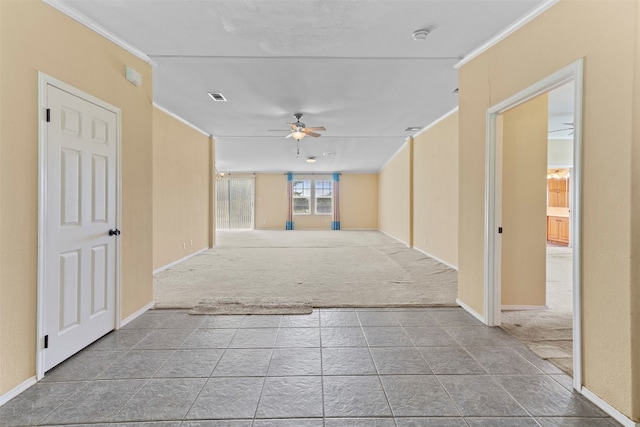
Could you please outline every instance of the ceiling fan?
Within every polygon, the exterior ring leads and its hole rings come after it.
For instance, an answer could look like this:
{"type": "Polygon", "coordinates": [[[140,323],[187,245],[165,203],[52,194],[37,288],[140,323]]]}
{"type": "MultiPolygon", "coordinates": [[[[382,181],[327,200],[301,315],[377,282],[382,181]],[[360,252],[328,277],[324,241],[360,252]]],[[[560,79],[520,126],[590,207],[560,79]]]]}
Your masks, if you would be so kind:
{"type": "Polygon", "coordinates": [[[302,113],[295,113],[294,116],[297,120],[295,123],[287,123],[291,129],[291,133],[285,137],[287,138],[291,137],[297,141],[301,140],[307,135],[314,137],[322,136],[315,131],[326,131],[325,127],[306,127],[305,123],[299,122],[303,115],[302,113]]]}
{"type": "Polygon", "coordinates": [[[574,123],[572,122],[563,122],[562,124],[570,127],[565,128],[548,131],[548,133],[560,132],[565,131],[572,131],[567,135],[573,135],[574,131],[574,123]]]}

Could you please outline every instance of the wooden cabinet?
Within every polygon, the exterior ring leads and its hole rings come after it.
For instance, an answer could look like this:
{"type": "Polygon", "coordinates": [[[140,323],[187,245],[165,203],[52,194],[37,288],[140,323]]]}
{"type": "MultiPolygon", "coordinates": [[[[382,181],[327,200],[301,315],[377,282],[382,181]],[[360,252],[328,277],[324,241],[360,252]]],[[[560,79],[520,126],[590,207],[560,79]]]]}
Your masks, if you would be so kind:
{"type": "Polygon", "coordinates": [[[553,243],[567,245],[569,244],[569,217],[547,216],[547,240],[553,243]]]}
{"type": "Polygon", "coordinates": [[[554,244],[569,245],[570,215],[570,170],[565,167],[560,169],[548,169],[547,174],[547,241],[554,244]]]}
{"type": "Polygon", "coordinates": [[[569,178],[568,177],[564,178],[547,178],[547,187],[548,193],[547,198],[549,207],[569,207],[569,197],[570,185],[569,178]]]}

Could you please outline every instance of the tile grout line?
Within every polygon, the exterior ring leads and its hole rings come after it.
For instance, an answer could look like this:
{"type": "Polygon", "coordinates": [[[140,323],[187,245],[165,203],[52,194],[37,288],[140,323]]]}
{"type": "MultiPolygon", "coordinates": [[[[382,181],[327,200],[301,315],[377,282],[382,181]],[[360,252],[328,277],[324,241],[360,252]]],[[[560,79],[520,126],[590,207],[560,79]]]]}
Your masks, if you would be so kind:
{"type": "Polygon", "coordinates": [[[376,364],[372,354],[370,345],[367,337],[364,331],[364,327],[362,324],[358,310],[355,310],[356,317],[357,317],[360,324],[360,328],[362,329],[362,333],[365,339],[366,344],[369,355],[376,371],[376,376],[379,383],[383,392],[385,399],[391,414],[391,418],[396,426],[397,427],[397,423],[395,413],[392,406],[389,401],[389,399],[381,378],[376,364]]]}
{"type": "MultiPolygon", "coordinates": [[[[140,378],[145,380],[138,390],[130,396],[127,400],[113,416],[108,423],[114,422],[117,417],[123,410],[140,392],[143,388],[147,386],[164,365],[177,351],[177,349],[174,349],[173,353],[171,353],[163,363],[147,378],[140,378]]],[[[130,348],[127,352],[136,351],[163,350],[161,349],[140,349],[136,350],[136,346],[138,345],[151,335],[154,330],[165,329],[159,326],[154,328],[140,340],[130,348]]],[[[168,318],[168,319],[161,323],[161,325],[168,323],[171,317],[168,318]]],[[[111,379],[106,380],[119,380],[116,378],[111,379]]],[[[129,381],[135,378],[128,378],[129,381]]],[[[181,344],[182,345],[186,339],[186,337],[181,344]]],[[[171,315],[174,316],[175,312],[171,315]]]]}
{"type": "MultiPolygon", "coordinates": [[[[501,387],[529,416],[529,418],[533,420],[539,425],[535,419],[523,405],[509,393],[494,379],[492,374],[476,359],[458,339],[447,331],[444,326],[440,321],[436,319],[446,333],[451,336],[461,349],[467,354],[484,370],[486,374],[493,381],[501,387]]],[[[451,396],[440,379],[438,375],[434,374],[441,385],[456,407],[456,408],[461,415],[466,424],[468,425],[468,423],[465,416],[463,416],[455,401],[451,396]]],[[[501,346],[492,345],[488,347],[499,347],[501,346]]],[[[455,327],[455,325],[450,325],[450,327],[455,327]]],[[[463,325],[457,325],[460,326],[465,326],[463,325]]],[[[474,325],[468,325],[471,326],[476,326],[474,325]]]]}
{"type": "Polygon", "coordinates": [[[269,362],[267,365],[266,371],[264,375],[261,389],[252,420],[252,426],[255,424],[257,415],[258,409],[262,400],[263,395],[266,383],[266,381],[269,369],[273,360],[273,355],[276,348],[278,336],[280,335],[281,326],[283,321],[283,317],[281,316],[279,321],[278,326],[277,332],[273,343],[273,347],[270,349],[271,351],[269,362]]]}
{"type": "MultiPolygon", "coordinates": [[[[122,411],[134,398],[145,387],[151,382],[151,380],[156,378],[155,376],[162,368],[177,352],[188,338],[192,336],[199,327],[196,327],[188,336],[184,338],[180,345],[177,349],[166,349],[174,351],[167,358],[151,375],[138,390],[134,393],[130,397],[111,419],[110,422],[114,421],[117,417],[122,411]]],[[[144,338],[133,346],[130,350],[134,349],[136,345],[137,345],[144,340],[144,338]]],[[[166,328],[158,327],[153,330],[160,329],[176,329],[174,328],[166,328]]],[[[164,349],[139,349],[142,350],[158,350],[162,351],[164,349]]],[[[161,324],[163,325],[171,320],[170,316],[166,321],[161,324]]],[[[182,418],[184,421],[184,418],[190,409],[190,407],[182,418]]],[[[143,420],[135,420],[132,422],[138,422],[143,420]]],[[[171,315],[176,316],[177,311],[171,315]]],[[[151,332],[145,336],[145,338],[149,336],[151,332]]],[[[205,380],[202,387],[206,384],[205,380]]],[[[202,319],[201,324],[205,321],[202,319]]],[[[128,421],[122,421],[125,422],[130,422],[128,421]]]]}
{"type": "MultiPolygon", "coordinates": [[[[122,355],[121,355],[106,366],[100,371],[92,378],[90,379],[79,381],[77,382],[85,382],[86,384],[74,393],[71,394],[68,398],[61,401],[59,405],[58,405],[45,415],[41,418],[36,421],[36,424],[40,425],[49,417],[59,409],[76,394],[81,392],[84,388],[88,388],[92,382],[101,380],[98,377],[101,373],[105,371],[119,359],[122,355]]],[[[150,334],[153,329],[150,329],[148,333],[129,348],[126,350],[122,351],[123,355],[129,352],[133,347],[138,344],[145,338],[150,334]]],[[[60,364],[51,369],[54,369],[61,365],[70,359],[68,359],[60,364]]],[[[55,381],[50,381],[49,383],[55,383],[55,381]]],[[[119,413],[124,406],[117,412],[119,413]]],[[[79,352],[71,357],[81,353],[79,352]]],[[[134,395],[140,390],[139,388],[134,395]]],[[[141,388],[147,383],[145,382],[141,388]]],[[[63,381],[66,382],[72,382],[70,381],[63,381]]],[[[118,414],[116,413],[114,417],[118,414]]],[[[128,401],[124,404],[128,403],[128,401]]]]}
{"type": "MultiPolygon", "coordinates": [[[[391,412],[393,422],[396,427],[398,426],[396,415],[394,409],[389,400],[388,394],[383,382],[381,376],[379,369],[372,352],[371,348],[365,334],[365,339],[367,343],[367,348],[373,364],[376,371],[377,377],[383,391],[385,398],[391,412]]],[[[394,311],[390,311],[395,319],[398,320],[396,316],[394,311]]],[[[404,330],[404,329],[399,321],[398,322],[404,333],[408,336],[404,330]]],[[[409,336],[409,338],[413,345],[413,342],[409,336]]],[[[390,348],[398,348],[394,346],[390,348]]],[[[364,335],[364,329],[363,332],[364,335]]]]}
{"type": "Polygon", "coordinates": [[[318,331],[320,342],[320,366],[321,388],[321,392],[322,414],[322,421],[323,427],[326,425],[325,399],[324,380],[324,374],[323,353],[323,349],[324,349],[322,341],[322,319],[321,312],[319,309],[318,314],[318,331]]]}
{"type": "MultiPolygon", "coordinates": [[[[412,343],[415,349],[428,366],[432,373],[432,374],[437,381],[440,386],[452,403],[458,413],[460,417],[467,426],[469,425],[463,415],[460,409],[439,378],[424,355],[418,348],[413,339],[406,331],[404,326],[401,322],[401,326],[403,330],[407,335],[412,343]]],[[[434,317],[434,321],[448,334],[438,319],[434,317]]],[[[456,339],[452,337],[454,340],[456,339]]]]}
{"type": "MultiPolygon", "coordinates": [[[[208,383],[213,377],[212,376],[215,370],[220,363],[230,346],[239,328],[240,327],[236,328],[233,335],[230,339],[212,370],[211,372],[204,382],[203,385],[197,395],[192,402],[182,419],[181,424],[187,421],[187,417],[189,413],[202,393],[202,392],[208,383]]],[[[204,325],[204,320],[208,319],[212,316],[208,316],[201,322],[200,326],[204,325]]],[[[210,329],[208,328],[203,328],[199,327],[195,330],[204,329],[210,329]]],[[[216,330],[227,328],[210,328],[216,330]]]]}

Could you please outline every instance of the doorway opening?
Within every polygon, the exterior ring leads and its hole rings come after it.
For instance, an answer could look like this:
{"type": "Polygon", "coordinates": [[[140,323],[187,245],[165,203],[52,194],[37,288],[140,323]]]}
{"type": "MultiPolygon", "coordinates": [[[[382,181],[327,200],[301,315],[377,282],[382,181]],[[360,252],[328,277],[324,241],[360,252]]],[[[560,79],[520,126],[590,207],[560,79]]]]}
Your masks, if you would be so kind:
{"type": "Polygon", "coordinates": [[[569,243],[568,248],[571,270],[570,280],[572,317],[571,321],[573,386],[578,389],[582,386],[580,279],[580,222],[581,170],[582,60],[578,60],[517,94],[489,109],[487,113],[487,123],[485,231],[485,322],[491,326],[501,326],[503,305],[521,309],[545,309],[547,302],[547,271],[548,187],[545,183],[549,167],[562,165],[550,165],[546,157],[548,133],[546,118],[542,128],[536,128],[544,150],[528,153],[530,146],[523,144],[513,147],[512,131],[505,122],[506,116],[520,114],[522,120],[531,120],[531,115],[525,110],[535,103],[548,107],[547,98],[552,91],[573,82],[572,94],[574,110],[572,145],[573,160],[569,174],[571,178],[568,209],[569,243]],[[521,189],[531,189],[527,179],[535,180],[536,195],[520,194],[521,189]],[[528,176],[517,167],[536,171],[528,176]],[[515,168],[512,160],[519,157],[520,164],[515,168]],[[528,242],[536,248],[526,253],[528,242]],[[529,203],[529,207],[523,208],[523,200],[529,203]]]}
{"type": "MultiPolygon", "coordinates": [[[[546,141],[537,140],[540,151],[546,150],[546,159],[541,158],[535,171],[537,202],[545,201],[544,223],[539,220],[535,222],[545,229],[544,264],[536,267],[545,269],[537,278],[543,299],[536,305],[516,307],[505,305],[504,291],[500,327],[522,342],[538,356],[550,362],[570,376],[573,375],[572,323],[573,315],[572,262],[573,258],[571,245],[570,220],[572,183],[574,113],[573,96],[575,88],[572,81],[549,92],[542,96],[547,98],[548,128],[546,141]],[[546,183],[542,180],[546,173],[546,183]]],[[[519,188],[518,192],[527,194],[532,188],[519,188]]],[[[543,251],[542,239],[539,240],[540,259],[543,251]]],[[[528,137],[532,132],[522,129],[528,137]]],[[[531,287],[536,287],[536,282],[527,284],[531,287]]],[[[546,123],[538,122],[538,128],[546,123]]],[[[544,136],[541,128],[538,136],[544,136]]],[[[503,206],[506,201],[503,193],[503,206]]],[[[542,110],[546,105],[540,105],[542,110]]],[[[503,255],[503,270],[505,260],[503,255]]],[[[545,118],[540,114],[539,119],[545,118]]],[[[506,145],[512,141],[505,141],[506,145]]],[[[503,180],[507,178],[503,173],[503,180]]]]}

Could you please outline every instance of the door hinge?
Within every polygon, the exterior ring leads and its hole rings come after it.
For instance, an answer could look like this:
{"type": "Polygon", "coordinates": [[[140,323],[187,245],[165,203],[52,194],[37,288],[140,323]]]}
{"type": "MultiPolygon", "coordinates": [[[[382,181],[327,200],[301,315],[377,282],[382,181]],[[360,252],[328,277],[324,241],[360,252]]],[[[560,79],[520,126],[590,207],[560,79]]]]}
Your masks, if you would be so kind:
{"type": "Polygon", "coordinates": [[[502,227],[498,227],[498,233],[501,234],[503,233],[503,231],[502,227]]]}
{"type": "Polygon", "coordinates": [[[44,348],[47,349],[49,345],[49,336],[47,335],[45,335],[44,340],[44,348]]]}
{"type": "Polygon", "coordinates": [[[47,108],[46,111],[46,122],[50,122],[51,120],[51,113],[50,115],[51,111],[50,108],[47,108]]]}

